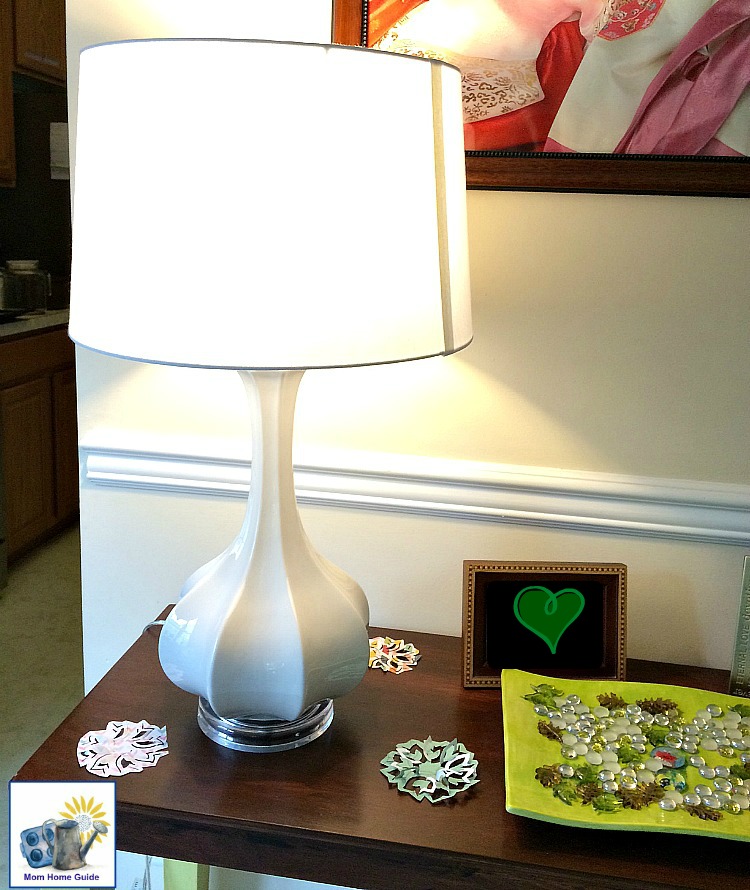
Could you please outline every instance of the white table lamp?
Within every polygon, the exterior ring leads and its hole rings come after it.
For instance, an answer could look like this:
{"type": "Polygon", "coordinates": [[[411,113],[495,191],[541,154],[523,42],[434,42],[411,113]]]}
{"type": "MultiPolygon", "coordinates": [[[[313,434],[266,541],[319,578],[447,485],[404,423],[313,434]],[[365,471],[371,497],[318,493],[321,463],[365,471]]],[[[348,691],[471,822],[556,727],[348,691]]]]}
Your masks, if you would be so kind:
{"type": "Polygon", "coordinates": [[[75,179],[70,335],[79,345],[134,361],[239,370],[249,395],[253,426],[252,477],[246,517],[236,541],[188,579],[160,634],[159,656],[165,673],[178,686],[199,696],[198,719],[203,731],[218,743],[241,750],[280,750],[311,742],[331,724],[334,699],[356,687],[368,665],[368,605],[360,586],[315,551],[301,526],[295,498],[292,463],[292,430],[296,392],[304,370],[393,362],[452,353],[471,341],[460,80],[458,71],[442,63],[348,47],[216,39],[125,41],[88,48],[81,55],[75,179]]]}

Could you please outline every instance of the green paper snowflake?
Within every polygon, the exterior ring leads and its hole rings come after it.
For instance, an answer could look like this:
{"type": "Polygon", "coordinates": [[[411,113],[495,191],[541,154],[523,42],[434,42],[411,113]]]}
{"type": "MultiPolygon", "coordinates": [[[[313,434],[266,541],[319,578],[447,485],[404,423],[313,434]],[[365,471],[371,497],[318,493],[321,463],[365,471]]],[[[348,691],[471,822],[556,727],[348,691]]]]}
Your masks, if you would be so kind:
{"type": "Polygon", "coordinates": [[[444,801],[476,784],[480,780],[476,777],[478,764],[473,754],[455,739],[451,741],[435,742],[429,736],[425,741],[412,740],[397,745],[381,762],[383,767],[381,771],[398,790],[409,794],[418,800],[426,799],[433,803],[444,801]]]}

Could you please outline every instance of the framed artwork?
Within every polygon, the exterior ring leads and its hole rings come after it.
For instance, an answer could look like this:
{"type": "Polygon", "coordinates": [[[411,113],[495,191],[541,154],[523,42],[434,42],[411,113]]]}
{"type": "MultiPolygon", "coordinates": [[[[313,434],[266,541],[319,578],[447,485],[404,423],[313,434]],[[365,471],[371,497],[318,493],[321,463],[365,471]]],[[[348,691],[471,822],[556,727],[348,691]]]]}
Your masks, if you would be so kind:
{"type": "Polygon", "coordinates": [[[696,22],[695,5],[673,0],[528,0],[523,4],[501,0],[334,0],[333,42],[444,59],[462,71],[468,188],[749,197],[750,193],[750,93],[746,81],[732,76],[750,51],[748,13],[723,9],[731,0],[706,1],[707,12],[696,22]]]}
{"type": "Polygon", "coordinates": [[[500,687],[502,670],[510,668],[574,679],[584,678],[622,680],[625,676],[626,598],[626,566],[622,564],[465,561],[463,589],[463,681],[465,687],[500,687]]]}

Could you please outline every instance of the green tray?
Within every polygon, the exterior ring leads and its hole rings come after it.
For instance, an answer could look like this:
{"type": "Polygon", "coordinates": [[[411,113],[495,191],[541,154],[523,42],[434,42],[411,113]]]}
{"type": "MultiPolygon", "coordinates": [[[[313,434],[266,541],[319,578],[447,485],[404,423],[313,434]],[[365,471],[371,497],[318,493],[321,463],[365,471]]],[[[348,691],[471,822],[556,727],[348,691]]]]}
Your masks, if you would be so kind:
{"type": "Polygon", "coordinates": [[[750,731],[750,701],[733,696],[679,686],[596,680],[571,680],[547,677],[518,670],[505,670],[502,674],[502,690],[506,776],[506,808],[510,813],[559,824],[602,829],[672,832],[750,841],[750,761],[750,731]],[[717,721],[723,724],[726,735],[739,736],[737,748],[724,743],[717,721]],[[580,722],[584,708],[589,707],[589,727],[580,722]],[[564,714],[560,709],[569,705],[580,712],[564,714]],[[597,696],[613,696],[617,698],[601,703],[597,696]],[[580,703],[564,701],[570,696],[579,696],[580,703]],[[613,776],[599,774],[610,766],[613,776]],[[705,712],[721,708],[720,715],[705,712]]]}

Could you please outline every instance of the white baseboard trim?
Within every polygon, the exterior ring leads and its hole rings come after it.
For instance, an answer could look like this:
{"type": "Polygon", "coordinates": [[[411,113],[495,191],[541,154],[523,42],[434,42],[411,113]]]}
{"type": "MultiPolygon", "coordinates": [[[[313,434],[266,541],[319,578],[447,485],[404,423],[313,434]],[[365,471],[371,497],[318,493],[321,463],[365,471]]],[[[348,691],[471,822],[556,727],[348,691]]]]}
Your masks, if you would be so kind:
{"type": "MultiPolygon", "coordinates": [[[[294,465],[298,501],[302,503],[423,515],[473,521],[509,523],[750,547],[750,486],[501,465],[399,455],[351,453],[335,454],[329,451],[294,465]]],[[[236,456],[236,445],[204,442],[190,451],[140,437],[122,447],[123,437],[108,431],[101,436],[91,435],[80,445],[84,480],[96,486],[229,497],[247,497],[251,463],[236,456]]]]}

